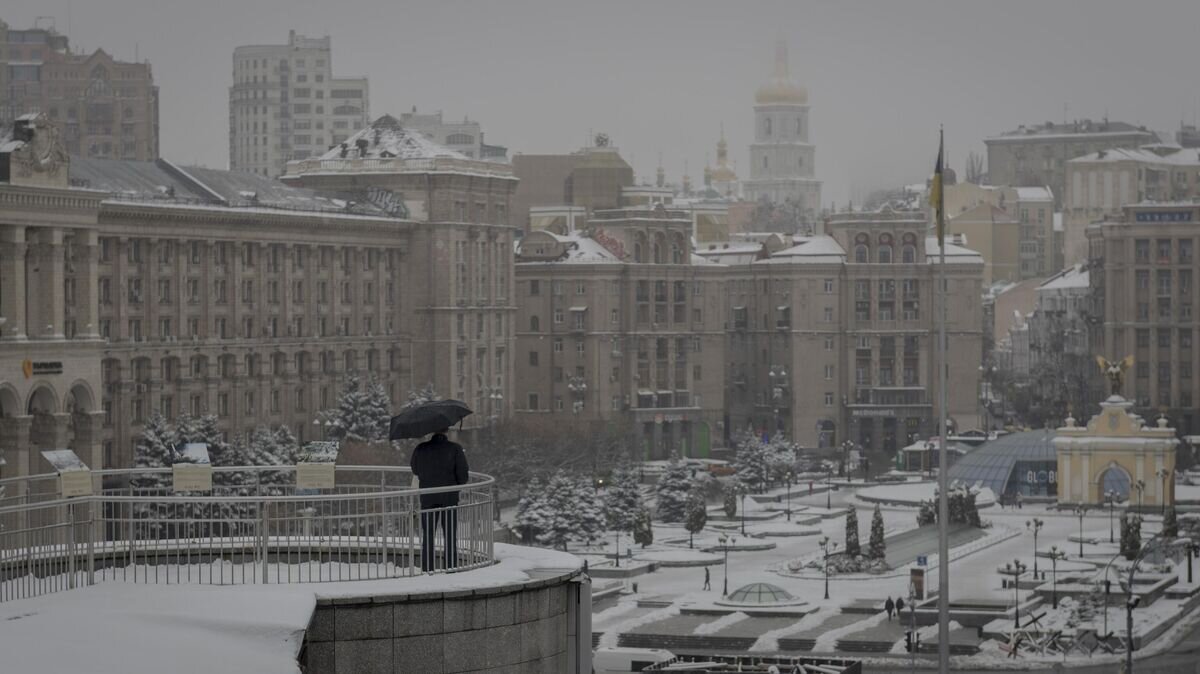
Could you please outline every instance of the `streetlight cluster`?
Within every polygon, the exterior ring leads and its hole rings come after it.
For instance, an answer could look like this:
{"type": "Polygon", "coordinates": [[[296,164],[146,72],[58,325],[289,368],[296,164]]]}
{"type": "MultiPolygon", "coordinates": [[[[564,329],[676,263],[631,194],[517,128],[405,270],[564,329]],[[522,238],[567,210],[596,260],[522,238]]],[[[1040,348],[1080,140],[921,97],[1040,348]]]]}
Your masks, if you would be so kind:
{"type": "Polygon", "coordinates": [[[829,591],[829,557],[832,552],[836,551],[838,544],[836,541],[831,541],[828,536],[824,536],[819,543],[823,553],[824,583],[824,599],[827,600],[830,598],[829,591]]]}

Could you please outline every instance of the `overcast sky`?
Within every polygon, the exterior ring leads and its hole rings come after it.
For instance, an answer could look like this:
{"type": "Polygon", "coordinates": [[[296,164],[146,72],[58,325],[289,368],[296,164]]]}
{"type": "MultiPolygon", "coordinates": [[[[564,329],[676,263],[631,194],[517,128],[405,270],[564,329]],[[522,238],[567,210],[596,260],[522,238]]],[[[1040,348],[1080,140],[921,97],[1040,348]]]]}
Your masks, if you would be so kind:
{"type": "Polygon", "coordinates": [[[722,121],[739,174],[746,178],[754,91],[770,74],[774,38],[781,32],[789,41],[793,77],[810,90],[811,139],[817,146],[817,176],[825,182],[824,202],[860,199],[870,189],[924,180],[934,160],[938,122],[945,125],[950,164],[961,172],[968,150],[983,151],[982,138],[1027,123],[1105,116],[1170,131],[1197,118],[1200,4],[1197,0],[964,1],[954,0],[653,2],[534,0],[464,1],[326,0],[4,0],[0,17],[15,27],[31,26],[37,16],[52,15],[77,48],[103,48],[121,59],[149,59],[161,91],[161,153],[172,161],[227,166],[228,98],[234,46],[286,42],[288,31],[332,37],[335,75],[370,77],[371,115],[417,109],[481,121],[488,142],[508,146],[511,153],[561,153],[582,147],[590,132],[607,132],[642,179],[651,180],[660,152],[670,180],[679,180],[686,162],[697,185],[706,159],[715,162],[715,144],[722,121]]]}

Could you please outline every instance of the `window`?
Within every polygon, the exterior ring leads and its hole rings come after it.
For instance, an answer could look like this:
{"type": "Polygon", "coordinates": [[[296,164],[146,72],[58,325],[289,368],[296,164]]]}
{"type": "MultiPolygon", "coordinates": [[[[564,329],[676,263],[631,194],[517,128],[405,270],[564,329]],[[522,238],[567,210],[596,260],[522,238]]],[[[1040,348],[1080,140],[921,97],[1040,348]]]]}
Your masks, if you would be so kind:
{"type": "Polygon", "coordinates": [[[1148,348],[1150,340],[1150,331],[1147,329],[1138,329],[1136,332],[1136,344],[1138,348],[1148,348]]]}
{"type": "Polygon", "coordinates": [[[832,294],[834,291],[834,280],[828,278],[823,280],[824,294],[832,294]]]}
{"type": "Polygon", "coordinates": [[[552,348],[554,353],[559,353],[563,352],[563,338],[554,338],[552,344],[552,348]]]}
{"type": "Polygon", "coordinates": [[[880,245],[877,254],[877,259],[879,263],[887,264],[892,262],[892,245],[880,245]]]}
{"type": "Polygon", "coordinates": [[[854,249],[854,261],[857,263],[867,263],[869,260],[869,254],[867,246],[864,244],[857,244],[854,249]]]}
{"type": "Polygon", "coordinates": [[[528,361],[530,366],[537,367],[539,364],[538,351],[530,351],[529,354],[528,361]]]}
{"type": "Polygon", "coordinates": [[[910,244],[905,244],[902,249],[902,263],[911,264],[916,262],[916,247],[910,244]]]}
{"type": "Polygon", "coordinates": [[[824,307],[823,318],[823,322],[833,322],[833,307],[824,307]]]}
{"type": "Polygon", "coordinates": [[[832,407],[834,403],[834,394],[831,392],[824,392],[824,405],[827,407],[832,407]]]}
{"type": "Polygon", "coordinates": [[[830,336],[826,336],[824,339],[824,349],[827,351],[832,351],[834,348],[834,338],[830,336]]]}
{"type": "Polygon", "coordinates": [[[528,410],[539,410],[539,398],[538,394],[534,393],[528,393],[528,410]]]}
{"type": "Polygon", "coordinates": [[[825,380],[832,380],[834,373],[834,365],[827,364],[824,368],[824,376],[825,380]]]}
{"type": "Polygon", "coordinates": [[[540,284],[538,280],[529,280],[529,296],[540,296],[540,284]]]}

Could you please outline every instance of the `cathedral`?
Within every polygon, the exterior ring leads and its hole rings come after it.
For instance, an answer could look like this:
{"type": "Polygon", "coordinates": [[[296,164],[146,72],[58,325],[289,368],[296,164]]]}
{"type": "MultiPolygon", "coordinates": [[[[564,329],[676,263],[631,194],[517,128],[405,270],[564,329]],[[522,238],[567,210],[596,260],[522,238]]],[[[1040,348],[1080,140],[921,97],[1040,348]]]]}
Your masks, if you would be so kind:
{"type": "Polygon", "coordinates": [[[755,139],[750,148],[750,177],[742,182],[743,196],[750,201],[766,200],[778,204],[789,204],[798,211],[799,220],[815,224],[821,212],[821,182],[815,178],[815,146],[809,142],[809,107],[807,90],[790,79],[786,42],[781,37],[776,44],[773,78],[755,92],[755,139]]]}

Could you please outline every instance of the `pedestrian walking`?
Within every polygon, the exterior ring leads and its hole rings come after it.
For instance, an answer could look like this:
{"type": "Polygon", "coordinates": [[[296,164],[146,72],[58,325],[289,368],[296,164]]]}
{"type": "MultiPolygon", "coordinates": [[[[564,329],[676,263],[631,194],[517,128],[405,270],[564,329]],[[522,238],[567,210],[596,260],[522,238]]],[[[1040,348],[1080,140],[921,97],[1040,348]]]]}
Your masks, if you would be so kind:
{"type": "Polygon", "coordinates": [[[704,583],[703,590],[707,591],[711,591],[711,582],[710,571],[706,566],[704,569],[704,583]]]}
{"type": "Polygon", "coordinates": [[[895,603],[895,608],[898,616],[905,606],[905,603],[902,597],[898,597],[895,603]]]}
{"type": "Polygon", "coordinates": [[[884,607],[888,617],[888,621],[890,622],[892,618],[894,610],[896,609],[896,604],[890,596],[886,600],[884,607]]]}
{"type": "MultiPolygon", "coordinates": [[[[457,506],[459,502],[459,490],[420,495],[421,559],[421,570],[427,572],[436,569],[436,554],[435,539],[439,528],[442,532],[445,542],[443,555],[444,569],[451,570],[457,566],[457,506]]],[[[410,463],[413,474],[418,478],[420,488],[425,489],[467,484],[469,477],[468,463],[462,446],[449,440],[446,434],[449,429],[442,429],[414,449],[410,463]]]]}
{"type": "Polygon", "coordinates": [[[1022,509],[1022,505],[1023,499],[1021,492],[1017,492],[1016,495],[1016,501],[1017,507],[1018,509],[1022,509]]]}

